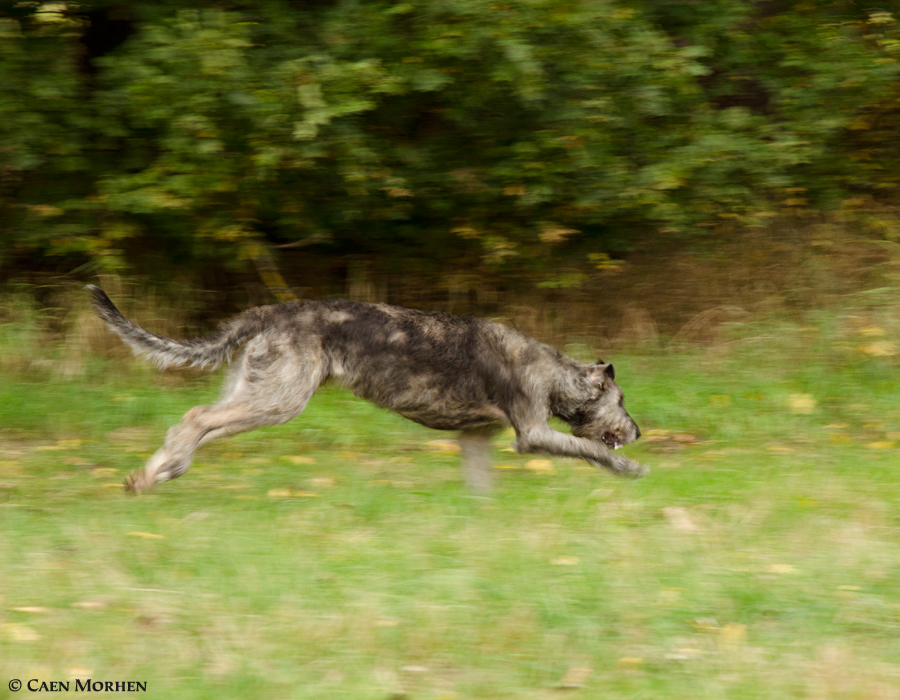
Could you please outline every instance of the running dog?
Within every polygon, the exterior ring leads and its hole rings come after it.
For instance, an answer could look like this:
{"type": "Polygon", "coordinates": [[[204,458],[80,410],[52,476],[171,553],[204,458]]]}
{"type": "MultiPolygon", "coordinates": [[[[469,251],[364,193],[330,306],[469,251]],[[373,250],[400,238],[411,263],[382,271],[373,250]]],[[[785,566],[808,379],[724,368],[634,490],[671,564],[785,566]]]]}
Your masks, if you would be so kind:
{"type": "Polygon", "coordinates": [[[125,481],[126,489],[141,493],[187,472],[197,448],[215,439],[267,425],[281,425],[300,414],[323,381],[334,380],[360,396],[429,428],[458,431],[467,483],[474,491],[484,493],[491,488],[490,437],[511,424],[517,436],[514,446],[518,452],[574,457],[622,476],[642,477],[648,468],[612,451],[636,441],[642,433],[626,410],[613,365],[601,361],[587,366],[513,329],[481,319],[418,311],[388,305],[339,300],[294,302],[253,308],[222,324],[218,333],[196,340],[174,340],[149,332],[125,318],[100,288],[88,285],[97,315],[139,355],[146,356],[161,368],[184,365],[217,368],[241,349],[230,370],[221,400],[212,406],[196,406],[168,431],[164,445],[125,481]],[[572,434],[560,433],[547,424],[552,415],[571,425],[572,434]]]}

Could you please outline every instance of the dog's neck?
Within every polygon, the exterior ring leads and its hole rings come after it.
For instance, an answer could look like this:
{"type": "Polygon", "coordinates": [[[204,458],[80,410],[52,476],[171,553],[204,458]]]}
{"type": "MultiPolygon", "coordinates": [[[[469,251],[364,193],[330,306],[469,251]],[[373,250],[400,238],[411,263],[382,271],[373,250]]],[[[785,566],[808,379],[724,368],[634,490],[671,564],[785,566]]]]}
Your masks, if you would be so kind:
{"type": "Polygon", "coordinates": [[[590,377],[588,367],[570,358],[562,356],[562,361],[559,365],[559,369],[549,395],[550,403],[549,407],[552,415],[573,426],[581,422],[580,417],[586,404],[594,398],[593,386],[590,377]]]}

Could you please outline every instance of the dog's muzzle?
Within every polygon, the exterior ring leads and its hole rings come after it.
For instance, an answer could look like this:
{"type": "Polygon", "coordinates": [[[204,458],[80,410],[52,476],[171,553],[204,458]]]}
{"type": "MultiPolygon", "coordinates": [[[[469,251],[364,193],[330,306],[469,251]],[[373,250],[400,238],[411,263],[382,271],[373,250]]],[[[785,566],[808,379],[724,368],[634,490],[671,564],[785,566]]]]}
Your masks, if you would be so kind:
{"type": "Polygon", "coordinates": [[[614,450],[618,450],[622,445],[614,434],[610,432],[606,432],[601,435],[601,441],[610,448],[614,450]]]}

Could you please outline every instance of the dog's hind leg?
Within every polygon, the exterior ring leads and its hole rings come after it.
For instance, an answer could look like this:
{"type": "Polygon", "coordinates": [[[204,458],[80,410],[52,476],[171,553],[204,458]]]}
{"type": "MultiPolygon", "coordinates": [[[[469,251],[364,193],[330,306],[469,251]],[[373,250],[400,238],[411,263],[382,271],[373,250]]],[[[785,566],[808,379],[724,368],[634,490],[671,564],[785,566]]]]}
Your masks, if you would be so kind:
{"type": "Polygon", "coordinates": [[[262,426],[282,424],[299,415],[315,392],[324,377],[321,359],[317,357],[308,357],[306,362],[291,361],[284,357],[276,358],[261,371],[258,363],[253,362],[252,354],[248,353],[230,381],[227,393],[219,403],[209,406],[197,406],[186,413],[180,423],[169,429],[164,445],[148,461],[142,470],[136,470],[126,479],[125,488],[139,493],[147,491],[155,485],[181,476],[189,469],[194,453],[198,447],[217,438],[248,431],[262,426]]]}
{"type": "Polygon", "coordinates": [[[489,493],[492,489],[492,467],[490,453],[490,441],[492,436],[498,432],[498,428],[493,425],[460,431],[459,439],[462,455],[464,472],[467,485],[474,493],[483,495],[489,493]]]}

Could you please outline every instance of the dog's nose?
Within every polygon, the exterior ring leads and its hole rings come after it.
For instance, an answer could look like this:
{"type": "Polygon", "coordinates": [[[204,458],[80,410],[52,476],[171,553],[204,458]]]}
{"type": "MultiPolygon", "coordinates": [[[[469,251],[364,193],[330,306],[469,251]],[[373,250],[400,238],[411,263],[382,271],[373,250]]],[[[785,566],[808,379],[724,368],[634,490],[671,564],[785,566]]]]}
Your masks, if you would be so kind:
{"type": "Polygon", "coordinates": [[[639,439],[641,436],[641,432],[639,427],[637,425],[636,428],[636,439],[639,439]]]}

